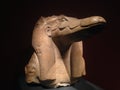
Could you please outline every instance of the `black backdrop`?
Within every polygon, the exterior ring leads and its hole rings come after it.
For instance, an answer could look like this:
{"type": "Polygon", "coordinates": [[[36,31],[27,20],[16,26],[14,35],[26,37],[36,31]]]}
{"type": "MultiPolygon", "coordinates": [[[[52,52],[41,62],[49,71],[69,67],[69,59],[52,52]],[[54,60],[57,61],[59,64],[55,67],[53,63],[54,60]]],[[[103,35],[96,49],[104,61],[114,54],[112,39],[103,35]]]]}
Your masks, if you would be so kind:
{"type": "Polygon", "coordinates": [[[95,84],[106,90],[120,90],[119,84],[120,78],[120,69],[119,71],[120,65],[120,42],[119,38],[120,38],[119,32],[120,34],[119,25],[119,10],[119,4],[117,1],[113,0],[90,0],[88,1],[82,0],[33,0],[9,0],[3,2],[2,11],[1,15],[4,17],[0,17],[3,19],[2,25],[4,27],[0,29],[1,34],[1,45],[2,43],[1,50],[1,61],[0,65],[1,73],[0,79],[1,89],[3,86],[4,90],[18,90],[17,82],[20,75],[21,76],[24,72],[24,67],[25,65],[28,61],[33,51],[32,47],[31,46],[31,41],[32,31],[35,23],[40,16],[44,16],[57,15],[63,14],[79,18],[82,18],[95,15],[99,15],[104,17],[107,21],[107,23],[103,32],[96,35],[84,41],[84,57],[86,61],[87,74],[85,77],[86,79],[95,84]]]}

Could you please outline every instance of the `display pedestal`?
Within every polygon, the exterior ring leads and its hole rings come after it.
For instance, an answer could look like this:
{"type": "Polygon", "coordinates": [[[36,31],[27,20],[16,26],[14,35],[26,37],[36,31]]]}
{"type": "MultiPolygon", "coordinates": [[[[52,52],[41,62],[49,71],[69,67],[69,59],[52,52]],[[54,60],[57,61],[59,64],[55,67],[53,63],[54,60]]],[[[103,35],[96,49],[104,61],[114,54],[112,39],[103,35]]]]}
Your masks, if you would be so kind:
{"type": "Polygon", "coordinates": [[[86,80],[82,78],[80,78],[80,80],[76,83],[73,85],[67,87],[63,87],[55,88],[56,89],[52,88],[52,89],[50,87],[50,89],[43,87],[39,85],[29,85],[26,83],[25,82],[23,79],[24,78],[20,78],[19,82],[20,90],[103,90],[105,90],[97,86],[86,80]]]}

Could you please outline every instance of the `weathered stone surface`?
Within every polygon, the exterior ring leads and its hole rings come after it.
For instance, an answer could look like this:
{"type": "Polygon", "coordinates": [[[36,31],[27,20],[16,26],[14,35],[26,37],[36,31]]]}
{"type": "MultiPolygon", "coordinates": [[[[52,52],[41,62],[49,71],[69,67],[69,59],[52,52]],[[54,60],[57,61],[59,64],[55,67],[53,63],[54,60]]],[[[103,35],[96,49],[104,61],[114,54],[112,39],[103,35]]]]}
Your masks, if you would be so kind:
{"type": "Polygon", "coordinates": [[[83,57],[83,51],[82,40],[90,35],[93,35],[94,31],[90,30],[89,32],[89,28],[100,25],[104,24],[106,22],[104,18],[100,16],[94,16],[86,18],[80,19],[75,18],[71,17],[63,16],[65,15],[61,15],[59,16],[41,17],[37,22],[34,28],[33,32],[32,41],[32,45],[34,49],[34,52],[29,62],[25,67],[25,69],[26,79],[27,83],[39,83],[46,86],[55,88],[61,86],[66,86],[71,84],[75,82],[82,76],[86,74],[85,65],[85,61],[83,57]]]}

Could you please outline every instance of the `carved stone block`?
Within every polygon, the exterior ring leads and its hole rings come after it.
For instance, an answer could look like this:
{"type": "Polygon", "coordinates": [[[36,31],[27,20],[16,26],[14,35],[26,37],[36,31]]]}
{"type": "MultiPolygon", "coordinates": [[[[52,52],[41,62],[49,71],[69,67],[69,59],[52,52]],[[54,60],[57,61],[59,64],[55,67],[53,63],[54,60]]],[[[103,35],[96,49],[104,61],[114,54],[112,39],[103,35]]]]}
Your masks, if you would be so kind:
{"type": "Polygon", "coordinates": [[[50,87],[56,88],[60,86],[68,86],[74,83],[82,76],[86,74],[85,65],[85,61],[83,57],[83,47],[82,40],[96,33],[96,31],[89,29],[91,28],[99,25],[103,25],[106,22],[104,18],[100,16],[94,16],[81,19],[79,19],[62,15],[58,15],[60,16],[41,17],[37,22],[34,28],[32,38],[32,45],[34,49],[33,55],[32,55],[30,60],[26,66],[25,65],[25,69],[26,79],[27,83],[37,83],[45,86],[50,87]]]}

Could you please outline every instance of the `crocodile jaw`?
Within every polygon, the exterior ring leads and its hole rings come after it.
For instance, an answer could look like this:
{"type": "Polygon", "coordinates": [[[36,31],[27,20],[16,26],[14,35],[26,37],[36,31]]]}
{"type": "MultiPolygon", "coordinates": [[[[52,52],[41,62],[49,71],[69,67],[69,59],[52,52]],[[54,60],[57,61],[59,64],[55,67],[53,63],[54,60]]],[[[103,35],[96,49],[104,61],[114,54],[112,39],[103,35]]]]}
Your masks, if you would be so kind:
{"type": "MultiPolygon", "coordinates": [[[[72,34],[80,31],[88,29],[95,26],[101,25],[106,23],[106,21],[103,17],[99,16],[94,16],[90,17],[81,19],[76,19],[78,23],[77,22],[76,26],[74,25],[74,27],[70,25],[73,25],[72,23],[70,24],[69,22],[69,26],[64,27],[61,29],[62,28],[57,28],[59,29],[52,32],[52,36],[55,37],[63,36],[72,34]]],[[[74,23],[74,21],[72,22],[74,23]]]]}

